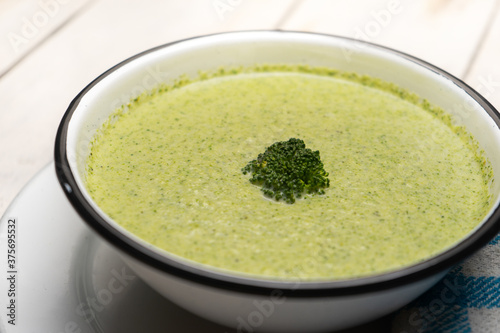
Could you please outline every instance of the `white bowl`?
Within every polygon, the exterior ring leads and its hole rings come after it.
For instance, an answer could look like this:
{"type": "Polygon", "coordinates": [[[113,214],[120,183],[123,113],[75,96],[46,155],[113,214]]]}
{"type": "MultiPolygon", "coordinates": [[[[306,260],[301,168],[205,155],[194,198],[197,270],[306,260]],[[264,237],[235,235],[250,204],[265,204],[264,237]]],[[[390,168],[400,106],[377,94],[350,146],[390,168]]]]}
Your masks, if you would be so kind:
{"type": "Polygon", "coordinates": [[[182,74],[194,75],[200,70],[212,70],[221,66],[227,67],[263,63],[288,63],[321,66],[378,77],[415,93],[450,112],[459,125],[463,125],[476,139],[490,161],[495,175],[500,175],[500,143],[499,116],[495,109],[480,95],[457,78],[419,59],[384,47],[336,36],[296,32],[274,31],[249,31],[218,34],[188,39],[164,45],[144,52],[128,59],[112,68],[93,81],[73,100],[60,124],[55,147],[56,170],[61,185],[77,212],[102,238],[116,247],[134,271],[157,291],[181,306],[201,316],[243,332],[252,332],[258,330],[281,332],[319,332],[345,328],[369,321],[394,311],[412,300],[436,283],[456,263],[477,250],[497,234],[500,228],[498,205],[500,190],[500,182],[496,182],[492,188],[495,203],[488,215],[472,232],[456,245],[421,263],[384,274],[340,281],[302,282],[269,280],[222,272],[189,262],[154,247],[124,229],[111,219],[93,202],[84,185],[85,159],[89,152],[89,144],[95,132],[115,109],[141,93],[151,89],[160,83],[170,83],[182,74]]]}

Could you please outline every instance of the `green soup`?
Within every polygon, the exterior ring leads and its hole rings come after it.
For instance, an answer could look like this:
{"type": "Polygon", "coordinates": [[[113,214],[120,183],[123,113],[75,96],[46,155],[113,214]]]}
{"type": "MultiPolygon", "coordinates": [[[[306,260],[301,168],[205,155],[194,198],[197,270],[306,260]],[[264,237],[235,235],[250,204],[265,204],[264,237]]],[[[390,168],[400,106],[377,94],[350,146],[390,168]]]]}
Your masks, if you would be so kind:
{"type": "Polygon", "coordinates": [[[88,160],[86,183],[92,198],[107,214],[125,228],[150,243],[173,254],[204,264],[231,271],[263,277],[293,279],[343,279],[380,273],[419,262],[451,246],[470,232],[485,216],[490,207],[491,169],[474,141],[462,128],[454,126],[445,112],[412,94],[393,85],[373,78],[321,68],[282,66],[263,66],[237,71],[221,71],[192,80],[184,79],[172,86],[161,88],[142,96],[116,112],[100,129],[93,142],[88,160]],[[287,140],[293,137],[302,138],[310,149],[319,150],[325,169],[330,175],[330,186],[324,195],[307,196],[292,205],[270,200],[240,170],[273,142],[287,140]]]}

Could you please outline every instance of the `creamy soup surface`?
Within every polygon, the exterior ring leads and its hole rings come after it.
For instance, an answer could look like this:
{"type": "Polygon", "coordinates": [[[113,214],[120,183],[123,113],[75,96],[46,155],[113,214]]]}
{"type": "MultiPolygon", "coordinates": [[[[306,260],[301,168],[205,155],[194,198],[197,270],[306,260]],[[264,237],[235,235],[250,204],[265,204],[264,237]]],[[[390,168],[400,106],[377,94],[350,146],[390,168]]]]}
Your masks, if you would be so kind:
{"type": "Polygon", "coordinates": [[[116,112],[96,134],[87,163],[86,185],[92,197],[104,212],[126,229],[150,243],[173,254],[220,269],[263,277],[285,279],[342,279],[377,274],[419,262],[451,246],[470,232],[486,215],[490,207],[491,167],[463,128],[456,127],[442,110],[391,84],[369,77],[323,69],[282,65],[258,67],[236,71],[223,70],[191,80],[183,79],[174,86],[161,88],[130,103],[116,112]],[[331,183],[325,195],[308,196],[291,204],[269,200],[240,170],[275,141],[285,141],[290,138],[301,138],[311,150],[319,150],[331,183]]]}

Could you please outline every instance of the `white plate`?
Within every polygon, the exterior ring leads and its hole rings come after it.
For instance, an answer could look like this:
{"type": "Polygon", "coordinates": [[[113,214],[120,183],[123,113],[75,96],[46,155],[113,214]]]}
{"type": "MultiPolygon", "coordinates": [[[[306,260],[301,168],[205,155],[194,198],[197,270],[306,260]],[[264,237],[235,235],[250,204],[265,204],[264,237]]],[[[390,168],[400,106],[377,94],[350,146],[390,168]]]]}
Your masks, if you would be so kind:
{"type": "MultiPolygon", "coordinates": [[[[228,332],[232,330],[214,324],[191,314],[171,303],[144,284],[121,260],[113,248],[98,239],[71,207],[60,187],[56,178],[54,164],[50,163],[23,189],[7,210],[0,222],[0,310],[0,331],[6,333],[57,333],[136,332],[228,332]]],[[[379,327],[388,327],[385,319],[347,332],[379,331],[379,327]]]]}

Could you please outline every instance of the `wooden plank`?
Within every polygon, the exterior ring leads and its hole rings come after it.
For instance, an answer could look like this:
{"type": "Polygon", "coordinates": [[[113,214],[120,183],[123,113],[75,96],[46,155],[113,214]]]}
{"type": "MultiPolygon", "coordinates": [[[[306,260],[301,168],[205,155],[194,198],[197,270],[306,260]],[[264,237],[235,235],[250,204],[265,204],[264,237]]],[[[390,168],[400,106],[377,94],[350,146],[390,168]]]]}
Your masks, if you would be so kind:
{"type": "Polygon", "coordinates": [[[0,98],[2,105],[0,116],[0,212],[4,211],[8,203],[33,174],[52,159],[55,134],[60,120],[70,102],[85,85],[108,68],[124,59],[148,48],[179,39],[200,35],[231,30],[275,29],[294,1],[269,2],[264,0],[241,1],[211,0],[173,1],[94,0],[85,10],[39,47],[0,80],[0,98]]]}
{"type": "Polygon", "coordinates": [[[500,1],[494,12],[495,16],[492,22],[491,27],[485,37],[484,41],[479,49],[476,57],[471,65],[470,70],[465,77],[465,81],[480,93],[494,105],[500,111],[500,42],[500,1]]]}
{"type": "Polygon", "coordinates": [[[12,0],[2,0],[0,4],[0,77],[59,28],[86,5],[91,0],[26,0],[22,1],[12,0]]]}
{"type": "Polygon", "coordinates": [[[458,76],[463,75],[485,28],[486,20],[495,4],[495,0],[479,0],[475,1],[459,0],[424,0],[420,1],[404,0],[361,0],[348,2],[340,0],[310,0],[303,2],[288,20],[282,25],[282,29],[300,30],[320,32],[346,36],[361,40],[365,40],[397,49],[421,58],[438,66],[458,76]]]}

